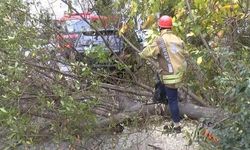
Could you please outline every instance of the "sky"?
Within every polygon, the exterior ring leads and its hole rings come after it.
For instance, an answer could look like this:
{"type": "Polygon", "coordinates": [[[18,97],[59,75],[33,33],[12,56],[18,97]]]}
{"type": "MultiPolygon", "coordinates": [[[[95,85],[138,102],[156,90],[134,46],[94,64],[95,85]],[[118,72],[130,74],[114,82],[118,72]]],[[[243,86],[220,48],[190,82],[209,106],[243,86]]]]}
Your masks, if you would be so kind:
{"type": "MultiPolygon", "coordinates": [[[[24,0],[25,2],[32,3],[30,6],[31,12],[33,14],[37,14],[39,13],[41,9],[45,10],[54,15],[53,19],[58,19],[63,16],[66,11],[67,13],[68,7],[68,6],[60,0],[24,0]]],[[[73,7],[80,11],[82,10],[80,6],[81,5],[77,5],[77,1],[79,0],[73,0],[76,1],[72,4],[74,5],[73,7]]]]}

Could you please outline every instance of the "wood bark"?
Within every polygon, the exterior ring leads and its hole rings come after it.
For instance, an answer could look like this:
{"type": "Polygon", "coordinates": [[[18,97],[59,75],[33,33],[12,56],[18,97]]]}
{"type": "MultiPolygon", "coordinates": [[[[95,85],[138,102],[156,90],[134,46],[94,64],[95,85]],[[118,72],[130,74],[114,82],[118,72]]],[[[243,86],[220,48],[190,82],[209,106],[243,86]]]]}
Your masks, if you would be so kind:
{"type": "MultiPolygon", "coordinates": [[[[129,118],[140,117],[148,117],[154,115],[170,115],[168,107],[162,104],[159,105],[155,104],[146,105],[141,103],[130,103],[130,107],[126,105],[126,109],[119,113],[114,115],[109,118],[103,120],[98,123],[98,126],[103,128],[111,124],[120,123],[124,121],[129,118]]],[[[229,115],[222,110],[218,108],[204,107],[200,106],[190,103],[179,103],[180,115],[185,115],[190,118],[198,120],[202,118],[208,119],[212,122],[216,122],[223,119],[229,115]]]]}

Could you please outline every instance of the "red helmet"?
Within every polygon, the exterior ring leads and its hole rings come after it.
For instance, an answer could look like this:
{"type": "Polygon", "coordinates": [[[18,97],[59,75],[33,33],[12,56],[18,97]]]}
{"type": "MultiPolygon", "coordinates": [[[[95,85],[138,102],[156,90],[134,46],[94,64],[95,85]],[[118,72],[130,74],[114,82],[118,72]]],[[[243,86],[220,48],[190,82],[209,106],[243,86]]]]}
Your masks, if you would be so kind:
{"type": "Polygon", "coordinates": [[[166,15],[163,16],[162,15],[158,21],[158,26],[161,28],[171,29],[172,27],[172,18],[166,15]]]}

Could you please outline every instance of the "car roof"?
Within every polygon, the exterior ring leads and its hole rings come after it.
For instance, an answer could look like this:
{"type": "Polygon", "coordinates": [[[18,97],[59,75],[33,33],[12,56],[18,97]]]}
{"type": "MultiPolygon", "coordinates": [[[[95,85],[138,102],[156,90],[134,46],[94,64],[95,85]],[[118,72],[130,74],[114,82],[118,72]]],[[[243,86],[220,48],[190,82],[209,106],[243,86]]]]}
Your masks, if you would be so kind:
{"type": "Polygon", "coordinates": [[[92,13],[86,12],[88,13],[76,13],[64,15],[60,20],[61,21],[72,20],[86,18],[84,19],[95,20],[101,19],[106,20],[108,19],[108,17],[94,14],[92,13]]]}

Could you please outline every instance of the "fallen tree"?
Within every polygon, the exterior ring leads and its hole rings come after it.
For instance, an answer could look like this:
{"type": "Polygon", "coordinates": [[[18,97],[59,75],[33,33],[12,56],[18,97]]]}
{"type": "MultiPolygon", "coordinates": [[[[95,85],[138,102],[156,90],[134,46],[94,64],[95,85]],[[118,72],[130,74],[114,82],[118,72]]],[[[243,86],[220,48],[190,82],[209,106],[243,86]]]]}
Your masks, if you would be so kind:
{"type": "MultiPolygon", "coordinates": [[[[170,115],[168,107],[163,104],[153,104],[150,100],[152,96],[152,93],[146,91],[136,92],[137,90],[131,88],[127,88],[115,85],[111,85],[106,83],[100,84],[99,94],[94,95],[100,100],[98,105],[92,108],[92,112],[100,117],[99,121],[97,122],[97,126],[103,128],[109,127],[112,124],[118,124],[130,118],[139,117],[148,118],[154,115],[159,115],[163,116],[170,115]]],[[[179,103],[180,115],[189,117],[189,118],[198,120],[202,118],[208,119],[212,122],[216,122],[221,120],[227,117],[229,115],[221,109],[207,106],[202,106],[201,107],[202,103],[198,104],[194,104],[191,102],[197,103],[203,100],[198,100],[196,95],[190,91],[180,90],[178,95],[182,95],[179,103]],[[189,100],[186,100],[187,96],[189,100]]],[[[45,112],[34,111],[34,102],[33,100],[32,106],[23,105],[21,112],[27,114],[52,120],[57,120],[55,119],[61,118],[61,120],[68,119],[60,116],[59,112],[55,111],[51,111],[45,112]]],[[[73,98],[76,100],[83,100],[86,96],[90,97],[91,93],[79,95],[73,98]]],[[[20,99],[24,101],[28,99],[34,99],[38,98],[33,96],[29,97],[25,96],[20,99]]],[[[55,98],[60,99],[60,97],[50,96],[51,99],[55,98]]],[[[81,123],[82,128],[86,123],[81,123]]]]}
{"type": "MultiPolygon", "coordinates": [[[[170,115],[170,113],[168,107],[163,104],[151,104],[153,103],[147,104],[143,103],[134,101],[130,99],[122,97],[121,99],[122,103],[120,110],[122,110],[115,114],[114,114],[108,118],[104,119],[98,123],[98,126],[102,128],[111,124],[118,123],[120,123],[129,118],[142,117],[147,118],[154,115],[160,115],[164,116],[166,115],[170,115]]],[[[202,118],[206,119],[214,123],[218,121],[222,120],[228,116],[226,112],[221,109],[217,108],[200,106],[195,104],[190,103],[192,102],[182,101],[184,102],[179,102],[180,115],[189,117],[189,118],[198,120],[202,118]]]]}

